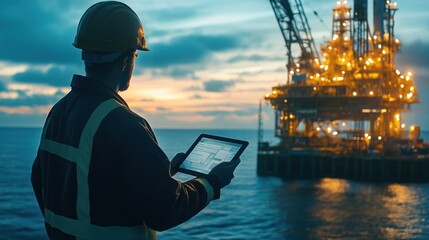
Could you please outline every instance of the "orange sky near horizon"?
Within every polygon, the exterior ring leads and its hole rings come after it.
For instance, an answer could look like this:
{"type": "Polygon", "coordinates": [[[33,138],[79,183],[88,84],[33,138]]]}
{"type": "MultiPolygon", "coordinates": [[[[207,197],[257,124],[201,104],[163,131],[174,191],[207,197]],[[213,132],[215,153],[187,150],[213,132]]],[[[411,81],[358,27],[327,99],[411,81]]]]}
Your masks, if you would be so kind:
{"type": "MultiPolygon", "coordinates": [[[[245,4],[223,0],[219,2],[192,0],[180,3],[174,1],[148,2],[143,6],[139,1],[131,0],[125,2],[137,12],[145,26],[150,52],[139,54],[129,90],[120,93],[134,111],[146,118],[154,128],[257,128],[259,102],[273,85],[286,83],[286,51],[284,42],[269,1],[250,0],[245,4]]],[[[73,73],[83,73],[83,65],[79,59],[79,51],[71,46],[78,20],[85,9],[97,1],[79,0],[83,4],[67,3],[65,7],[57,4],[43,5],[38,2],[8,2],[0,20],[16,22],[16,26],[6,26],[7,36],[2,33],[0,39],[0,126],[41,126],[51,106],[70,90],[68,86],[73,73]],[[28,40],[19,38],[21,29],[28,29],[28,40]],[[24,19],[17,19],[7,12],[19,11],[24,19]],[[54,39],[39,38],[41,33],[54,39]],[[52,83],[57,77],[62,83],[52,83]],[[21,45],[32,46],[23,50],[21,45]],[[64,10],[59,13],[56,8],[64,10]]],[[[422,103],[429,102],[429,97],[426,93],[429,86],[426,80],[429,76],[428,66],[424,58],[429,51],[429,43],[426,28],[429,18],[424,10],[429,6],[429,1],[418,0],[412,2],[398,1],[399,10],[396,16],[396,34],[403,44],[404,51],[397,56],[400,71],[413,71],[422,103]]],[[[303,1],[317,47],[329,39],[332,9],[337,1],[303,1]],[[320,19],[313,14],[316,9],[320,19]]],[[[429,131],[429,121],[420,113],[429,111],[429,104],[417,104],[406,117],[411,123],[420,125],[429,131]]],[[[263,105],[264,128],[273,129],[274,119],[270,106],[263,105]]]]}

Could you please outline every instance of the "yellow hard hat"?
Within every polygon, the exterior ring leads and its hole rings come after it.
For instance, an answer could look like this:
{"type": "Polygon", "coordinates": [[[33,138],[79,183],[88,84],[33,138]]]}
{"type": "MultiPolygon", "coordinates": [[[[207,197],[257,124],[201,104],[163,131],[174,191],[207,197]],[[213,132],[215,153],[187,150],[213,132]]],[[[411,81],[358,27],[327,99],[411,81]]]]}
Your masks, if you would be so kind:
{"type": "Polygon", "coordinates": [[[77,30],[77,33],[73,45],[77,48],[81,49],[85,52],[99,53],[103,54],[123,52],[136,49],[146,51],[150,50],[146,46],[146,42],[144,30],[141,22],[139,18],[136,14],[130,7],[123,3],[115,1],[106,1],[97,3],[92,6],[85,12],[80,20],[77,30]]]}

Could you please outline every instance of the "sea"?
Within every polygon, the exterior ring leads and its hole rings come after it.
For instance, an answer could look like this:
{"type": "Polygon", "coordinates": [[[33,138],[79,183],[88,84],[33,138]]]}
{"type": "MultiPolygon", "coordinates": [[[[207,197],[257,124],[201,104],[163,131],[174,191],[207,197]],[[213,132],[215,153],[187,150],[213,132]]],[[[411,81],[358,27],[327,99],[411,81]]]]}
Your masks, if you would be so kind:
{"type": "MultiPolygon", "coordinates": [[[[210,203],[204,210],[187,222],[158,234],[159,239],[303,239],[429,239],[429,184],[389,184],[362,182],[328,178],[316,180],[284,180],[274,177],[259,177],[256,173],[258,131],[254,130],[187,130],[157,129],[155,133],[162,148],[171,159],[178,152],[185,152],[200,133],[205,133],[241,139],[249,141],[249,146],[241,158],[241,163],[236,170],[232,183],[221,191],[221,198],[210,203]]],[[[0,240],[20,240],[47,239],[42,216],[35,200],[30,181],[31,168],[40,139],[41,128],[0,128],[0,240]]],[[[266,130],[263,139],[272,142],[276,141],[273,131],[266,130]]],[[[191,177],[184,174],[177,176],[179,180],[185,181],[191,177]]],[[[424,132],[422,136],[429,140],[429,132],[424,132]]]]}

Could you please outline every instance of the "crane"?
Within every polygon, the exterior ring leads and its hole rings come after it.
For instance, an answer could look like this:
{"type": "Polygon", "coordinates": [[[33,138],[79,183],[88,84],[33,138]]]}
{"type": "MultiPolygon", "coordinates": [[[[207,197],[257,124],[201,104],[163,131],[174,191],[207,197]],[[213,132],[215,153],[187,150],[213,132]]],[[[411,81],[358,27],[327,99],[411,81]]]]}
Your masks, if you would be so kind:
{"type": "Polygon", "coordinates": [[[286,66],[288,70],[288,84],[292,75],[292,80],[298,82],[306,79],[306,73],[314,73],[315,69],[314,65],[319,63],[319,55],[312,36],[310,27],[306,16],[303,7],[301,0],[270,0],[271,5],[275,14],[277,21],[286,44],[287,54],[287,62],[286,66]]]}

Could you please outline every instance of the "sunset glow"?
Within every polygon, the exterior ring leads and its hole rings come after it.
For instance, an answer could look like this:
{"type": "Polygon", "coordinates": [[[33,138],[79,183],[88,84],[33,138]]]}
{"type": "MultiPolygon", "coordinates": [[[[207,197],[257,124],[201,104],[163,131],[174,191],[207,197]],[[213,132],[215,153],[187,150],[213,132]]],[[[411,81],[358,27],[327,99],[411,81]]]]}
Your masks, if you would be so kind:
{"type": "MultiPolygon", "coordinates": [[[[151,51],[139,54],[129,90],[121,94],[133,110],[144,117],[156,128],[256,128],[259,102],[275,83],[284,84],[287,78],[285,44],[268,1],[246,1],[246,4],[228,1],[217,2],[192,0],[181,3],[174,1],[150,2],[143,4],[139,1],[124,1],[137,12],[143,22],[147,36],[147,43],[151,51]]],[[[80,52],[72,46],[77,24],[84,10],[97,1],[83,0],[78,3],[50,4],[29,1],[24,5],[14,1],[8,1],[0,16],[2,22],[15,22],[16,24],[2,28],[0,39],[0,126],[24,125],[41,126],[50,107],[69,91],[69,85],[73,74],[85,74],[80,57],[80,52]],[[3,14],[5,10],[21,14],[3,14]]],[[[396,61],[399,65],[415,66],[415,69],[397,68],[413,72],[413,78],[419,90],[422,102],[429,102],[426,92],[429,87],[425,82],[429,75],[428,66],[423,56],[429,51],[429,43],[423,22],[428,19],[424,10],[429,4],[423,1],[410,3],[401,1],[401,10],[397,15],[396,33],[404,49],[396,61]]],[[[307,13],[317,46],[330,37],[329,27],[323,26],[332,19],[331,6],[336,2],[306,1],[309,9],[316,9],[324,24],[313,14],[307,13]]],[[[404,116],[425,129],[429,127],[429,120],[421,116],[418,112],[428,112],[429,104],[413,106],[412,112],[404,116]]],[[[273,114],[269,106],[263,105],[264,128],[273,128],[273,114]]]]}

